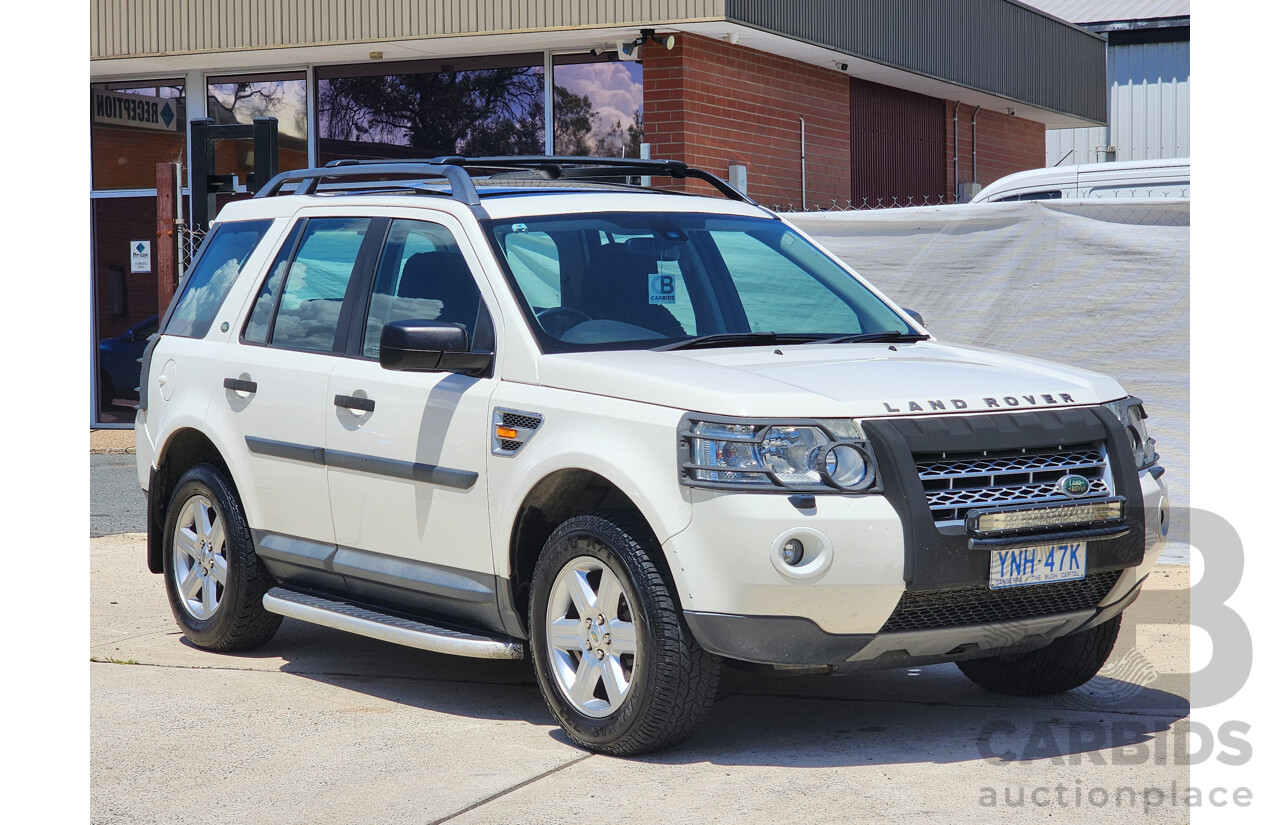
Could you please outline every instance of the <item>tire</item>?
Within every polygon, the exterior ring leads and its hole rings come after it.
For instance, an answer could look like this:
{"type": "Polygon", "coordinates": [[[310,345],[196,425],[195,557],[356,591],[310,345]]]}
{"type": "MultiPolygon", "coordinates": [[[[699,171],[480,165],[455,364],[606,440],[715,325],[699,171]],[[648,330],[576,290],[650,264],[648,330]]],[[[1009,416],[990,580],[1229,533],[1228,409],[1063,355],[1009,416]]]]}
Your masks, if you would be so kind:
{"type": "Polygon", "coordinates": [[[256,553],[240,500],[225,473],[211,464],[199,464],[189,469],[178,481],[169,504],[163,535],[163,568],[167,594],[173,614],[186,637],[199,648],[218,651],[246,650],[261,646],[274,636],[283,618],[262,608],[263,596],[275,583],[256,553]]]}
{"type": "Polygon", "coordinates": [[[1111,620],[1085,631],[1057,639],[1044,648],[1024,653],[956,662],[959,669],[974,683],[987,690],[1004,694],[1022,696],[1041,696],[1061,693],[1083,685],[1097,674],[1110,656],[1118,635],[1120,615],[1111,620]]]}
{"type": "Polygon", "coordinates": [[[687,738],[706,717],[715,698],[721,661],[698,646],[681,616],[670,586],[654,561],[661,550],[645,525],[622,514],[603,513],[573,517],[562,523],[548,539],[534,571],[530,609],[530,645],[539,687],[552,714],[573,742],[591,751],[619,755],[632,755],[667,748],[687,738]]]}

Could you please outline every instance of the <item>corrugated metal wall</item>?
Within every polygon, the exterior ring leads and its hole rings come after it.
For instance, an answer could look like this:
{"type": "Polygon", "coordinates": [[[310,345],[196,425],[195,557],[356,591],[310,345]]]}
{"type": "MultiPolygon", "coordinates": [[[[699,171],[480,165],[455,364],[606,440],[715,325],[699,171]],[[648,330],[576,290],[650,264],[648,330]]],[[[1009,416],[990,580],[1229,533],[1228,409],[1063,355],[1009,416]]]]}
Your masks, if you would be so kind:
{"type": "Polygon", "coordinates": [[[1190,131],[1189,98],[1190,42],[1136,44],[1113,47],[1110,88],[1112,144],[1116,146],[1116,160],[1128,160],[1185,157],[1190,155],[1189,137],[1190,131]]]}
{"type": "Polygon", "coordinates": [[[533,2],[501,0],[91,0],[91,59],[398,39],[405,38],[589,26],[635,25],[662,20],[723,19],[724,0],[552,0],[533,2]]]}
{"type": "Polygon", "coordinates": [[[942,197],[946,189],[946,166],[945,101],[870,82],[852,79],[850,88],[851,196],[854,203],[891,203],[896,197],[899,203],[921,203],[942,197]]]}
{"type": "Polygon", "coordinates": [[[1116,148],[1115,160],[1141,160],[1190,156],[1190,41],[1113,45],[1108,52],[1108,87],[1110,135],[1103,129],[1052,130],[1046,133],[1046,165],[1053,165],[1072,148],[1078,150],[1066,164],[1098,162],[1107,160],[1093,149],[1108,142],[1116,148]]]}
{"type": "Polygon", "coordinates": [[[1072,165],[1086,163],[1105,162],[1107,158],[1105,150],[1109,143],[1109,132],[1107,127],[1089,127],[1087,128],[1046,130],[1046,166],[1072,165]]]}
{"type": "Polygon", "coordinates": [[[828,0],[803,6],[803,13],[792,4],[775,0],[725,0],[725,14],[729,19],[846,52],[878,62],[1101,123],[1106,120],[1105,76],[1105,43],[1101,38],[1008,0],[828,0]]]}

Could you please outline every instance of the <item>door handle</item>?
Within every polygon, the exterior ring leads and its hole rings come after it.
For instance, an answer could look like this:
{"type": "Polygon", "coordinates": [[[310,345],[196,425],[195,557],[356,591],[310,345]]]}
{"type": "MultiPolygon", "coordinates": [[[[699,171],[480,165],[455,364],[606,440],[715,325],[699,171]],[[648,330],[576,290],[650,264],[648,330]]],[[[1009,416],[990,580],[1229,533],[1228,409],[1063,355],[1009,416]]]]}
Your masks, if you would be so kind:
{"type": "Polygon", "coordinates": [[[371,412],[375,409],[375,404],[374,400],[366,397],[358,397],[338,394],[334,398],[334,405],[356,411],[367,412],[371,412]]]}
{"type": "Polygon", "coordinates": [[[242,393],[253,394],[257,391],[257,383],[251,380],[235,378],[225,378],[223,384],[225,389],[231,390],[242,393]]]}

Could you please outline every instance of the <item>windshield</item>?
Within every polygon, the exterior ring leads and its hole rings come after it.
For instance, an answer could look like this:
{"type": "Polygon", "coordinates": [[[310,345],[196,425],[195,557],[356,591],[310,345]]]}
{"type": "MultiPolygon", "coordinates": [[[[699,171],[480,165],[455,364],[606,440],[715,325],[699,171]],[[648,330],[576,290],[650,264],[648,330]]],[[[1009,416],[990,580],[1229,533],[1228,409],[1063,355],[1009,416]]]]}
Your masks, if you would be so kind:
{"type": "Polygon", "coordinates": [[[488,222],[486,229],[544,352],[671,348],[696,337],[695,345],[736,346],[784,341],[808,341],[874,333],[914,333],[908,323],[834,261],[780,221],[764,218],[686,213],[599,213],[525,218],[488,222]]]}

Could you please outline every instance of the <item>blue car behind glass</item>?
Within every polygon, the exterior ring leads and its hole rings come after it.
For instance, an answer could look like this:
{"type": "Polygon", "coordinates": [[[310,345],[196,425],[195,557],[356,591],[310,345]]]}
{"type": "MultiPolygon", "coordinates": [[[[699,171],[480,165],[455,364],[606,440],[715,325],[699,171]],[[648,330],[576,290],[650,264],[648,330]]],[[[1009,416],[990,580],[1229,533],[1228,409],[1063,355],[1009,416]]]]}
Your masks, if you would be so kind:
{"type": "Polygon", "coordinates": [[[139,361],[146,346],[148,337],[156,332],[158,325],[158,315],[152,315],[115,336],[103,339],[98,343],[99,397],[104,408],[112,406],[116,399],[137,400],[140,370],[139,361]]]}

